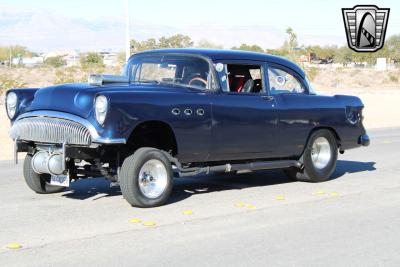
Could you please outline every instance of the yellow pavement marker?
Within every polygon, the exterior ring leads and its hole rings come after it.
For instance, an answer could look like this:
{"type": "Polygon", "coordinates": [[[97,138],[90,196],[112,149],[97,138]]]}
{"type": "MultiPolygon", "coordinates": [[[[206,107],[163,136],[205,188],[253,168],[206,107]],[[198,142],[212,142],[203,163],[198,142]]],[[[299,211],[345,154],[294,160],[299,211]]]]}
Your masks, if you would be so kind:
{"type": "Polygon", "coordinates": [[[129,222],[134,223],[140,223],[141,221],[141,219],[135,218],[130,220],[129,221],[129,222]]]}
{"type": "Polygon", "coordinates": [[[184,213],[182,214],[187,215],[193,215],[193,211],[191,210],[186,210],[182,212],[184,213]]]}
{"type": "Polygon", "coordinates": [[[276,200],[281,200],[279,201],[284,200],[285,200],[285,197],[282,195],[278,195],[276,198],[276,200]]]}
{"type": "Polygon", "coordinates": [[[336,192],[331,192],[330,195],[333,196],[338,196],[338,193],[336,192]]]}
{"type": "Polygon", "coordinates": [[[320,190],[315,193],[318,195],[323,195],[326,193],[322,190],[320,190]]]}
{"type": "Polygon", "coordinates": [[[157,224],[155,222],[149,221],[144,221],[143,224],[143,226],[150,226],[148,227],[152,226],[155,226],[157,224]]]}
{"type": "Polygon", "coordinates": [[[14,243],[10,243],[6,245],[6,248],[11,249],[18,249],[22,248],[22,245],[18,243],[12,242],[14,243]]]}
{"type": "Polygon", "coordinates": [[[241,202],[237,203],[236,202],[235,207],[241,208],[246,206],[246,204],[241,202]]]}
{"type": "Polygon", "coordinates": [[[257,207],[251,204],[249,204],[245,206],[250,209],[254,209],[257,207]]]}

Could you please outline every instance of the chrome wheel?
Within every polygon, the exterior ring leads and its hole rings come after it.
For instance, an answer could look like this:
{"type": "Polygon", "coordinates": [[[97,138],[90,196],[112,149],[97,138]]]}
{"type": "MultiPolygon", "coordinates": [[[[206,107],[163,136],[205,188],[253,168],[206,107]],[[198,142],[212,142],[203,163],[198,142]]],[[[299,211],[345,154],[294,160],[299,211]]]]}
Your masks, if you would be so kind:
{"type": "Polygon", "coordinates": [[[151,159],[144,163],[139,172],[138,182],[141,193],[148,198],[154,199],[160,197],[167,187],[168,180],[168,176],[167,171],[163,163],[159,160],[155,159],[151,159]]]}
{"type": "Polygon", "coordinates": [[[329,163],[330,162],[332,153],[331,154],[331,149],[329,141],[324,137],[319,137],[314,140],[314,141],[312,145],[311,154],[311,159],[315,168],[320,169],[322,169],[326,167],[329,163]]]}

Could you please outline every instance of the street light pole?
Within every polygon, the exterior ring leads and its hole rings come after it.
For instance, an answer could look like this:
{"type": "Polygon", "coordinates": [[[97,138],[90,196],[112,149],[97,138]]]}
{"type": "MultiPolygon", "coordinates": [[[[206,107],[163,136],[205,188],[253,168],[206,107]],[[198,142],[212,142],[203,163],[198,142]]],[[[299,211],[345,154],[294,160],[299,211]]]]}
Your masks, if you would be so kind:
{"type": "Polygon", "coordinates": [[[11,70],[12,66],[12,50],[11,52],[12,47],[10,44],[9,51],[9,67],[11,70]]]}
{"type": "Polygon", "coordinates": [[[130,31],[129,29],[130,25],[129,8],[129,0],[125,0],[125,11],[126,21],[125,38],[125,48],[126,60],[128,60],[130,56],[130,31]]]}

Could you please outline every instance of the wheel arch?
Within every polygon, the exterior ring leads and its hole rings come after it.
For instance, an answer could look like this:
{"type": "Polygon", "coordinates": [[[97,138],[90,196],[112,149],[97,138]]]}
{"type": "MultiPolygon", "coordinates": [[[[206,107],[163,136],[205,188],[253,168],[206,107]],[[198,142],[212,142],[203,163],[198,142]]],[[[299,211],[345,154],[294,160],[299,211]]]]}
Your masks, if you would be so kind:
{"type": "Polygon", "coordinates": [[[308,145],[309,141],[310,138],[313,133],[319,130],[325,130],[323,129],[330,131],[335,136],[337,143],[338,148],[340,149],[341,145],[341,139],[339,135],[336,130],[332,127],[328,126],[316,126],[318,127],[314,127],[309,133],[307,137],[307,139],[303,150],[301,155],[303,155],[304,151],[305,150],[307,145],[308,145]]]}
{"type": "Polygon", "coordinates": [[[127,144],[129,148],[134,149],[129,152],[131,153],[141,147],[154,147],[165,151],[171,153],[174,157],[178,152],[178,148],[176,136],[174,132],[172,127],[167,123],[163,121],[159,120],[147,120],[149,121],[144,121],[135,126],[127,140],[127,144]]]}

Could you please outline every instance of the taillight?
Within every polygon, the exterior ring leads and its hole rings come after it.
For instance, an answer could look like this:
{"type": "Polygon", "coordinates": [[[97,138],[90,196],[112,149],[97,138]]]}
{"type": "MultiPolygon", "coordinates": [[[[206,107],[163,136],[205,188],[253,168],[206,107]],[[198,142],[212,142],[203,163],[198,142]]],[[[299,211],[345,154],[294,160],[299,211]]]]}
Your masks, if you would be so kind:
{"type": "Polygon", "coordinates": [[[362,120],[362,107],[354,107],[348,106],[350,107],[346,107],[346,116],[347,120],[350,124],[355,125],[361,122],[362,120]]]}

